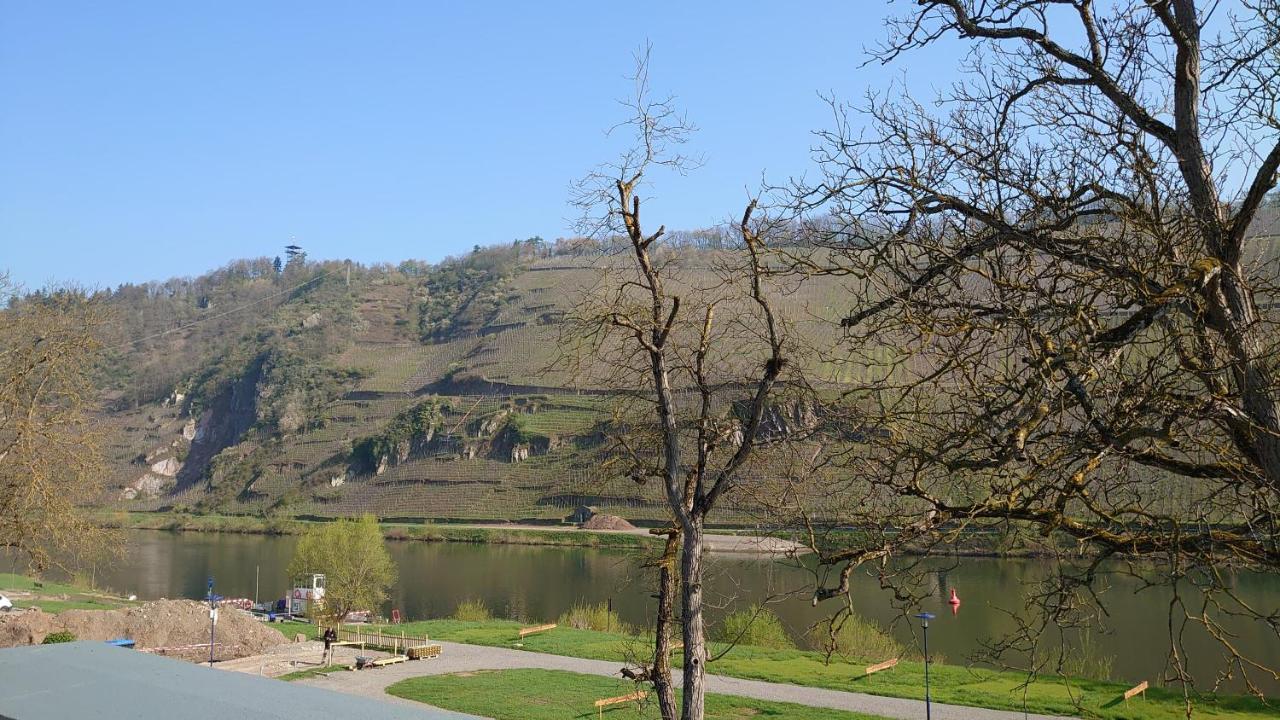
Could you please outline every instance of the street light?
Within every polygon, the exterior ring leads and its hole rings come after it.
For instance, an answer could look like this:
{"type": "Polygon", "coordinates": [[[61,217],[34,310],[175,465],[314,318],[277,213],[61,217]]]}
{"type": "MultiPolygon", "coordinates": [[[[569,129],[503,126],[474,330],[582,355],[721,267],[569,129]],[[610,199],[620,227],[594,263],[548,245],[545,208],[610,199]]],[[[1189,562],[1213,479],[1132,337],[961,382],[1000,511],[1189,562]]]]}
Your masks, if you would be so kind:
{"type": "Polygon", "coordinates": [[[931,720],[931,704],[930,691],[929,668],[930,663],[927,638],[928,636],[929,620],[936,618],[932,613],[922,612],[913,616],[921,620],[923,631],[924,663],[926,716],[926,720],[931,720]]]}

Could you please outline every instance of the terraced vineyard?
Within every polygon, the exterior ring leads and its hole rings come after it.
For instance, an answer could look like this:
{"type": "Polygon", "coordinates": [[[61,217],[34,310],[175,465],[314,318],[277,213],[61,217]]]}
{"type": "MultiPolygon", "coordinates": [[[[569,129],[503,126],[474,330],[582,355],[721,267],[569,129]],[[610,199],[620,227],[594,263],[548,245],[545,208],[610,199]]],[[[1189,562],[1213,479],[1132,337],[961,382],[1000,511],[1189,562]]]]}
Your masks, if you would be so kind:
{"type": "MultiPolygon", "coordinates": [[[[616,284],[627,258],[603,254],[575,257],[490,249],[438,266],[415,263],[367,268],[332,263],[296,269],[274,280],[253,273],[232,282],[247,260],[194,282],[195,292],[171,313],[178,328],[135,348],[116,363],[127,370],[112,397],[142,396],[130,384],[173,357],[185,361],[162,396],[102,413],[101,437],[110,468],[104,479],[104,503],[129,509],[182,508],[205,511],[331,516],[370,512],[386,517],[481,520],[562,518],[583,503],[640,521],[665,521],[657,488],[633,481],[601,433],[620,397],[600,383],[613,367],[596,362],[577,366],[566,317],[598,285],[616,284]],[[212,298],[261,298],[274,287],[303,280],[272,304],[255,299],[251,312],[218,315],[216,333],[199,323],[200,304],[212,298]]],[[[800,359],[813,383],[832,392],[882,372],[900,359],[891,344],[850,349],[840,345],[840,318],[859,301],[855,284],[822,276],[801,282],[782,280],[770,291],[791,332],[815,350],[800,359]]],[[[724,254],[686,249],[667,257],[680,271],[671,278],[680,293],[704,293],[725,276],[724,254]]],[[[1280,276],[1280,241],[1273,234],[1251,245],[1251,263],[1280,276]]],[[[767,469],[727,517],[750,520],[752,496],[763,497],[776,489],[767,469]]],[[[154,337],[159,300],[128,309],[129,316],[147,319],[136,331],[154,337]]],[[[1158,502],[1175,504],[1195,494],[1162,477],[1158,502]]],[[[725,364],[749,368],[759,360],[728,343],[725,364]]],[[[717,307],[718,317],[731,318],[743,307],[731,298],[717,307]]]]}
{"type": "MultiPolygon", "coordinates": [[[[384,517],[480,520],[563,518],[583,503],[639,521],[663,522],[660,494],[654,485],[638,486],[611,454],[600,428],[615,409],[616,397],[591,381],[595,369],[574,369],[561,338],[566,316],[592,284],[619,267],[620,259],[599,255],[588,257],[521,258],[518,266],[496,276],[465,268],[446,274],[430,266],[359,269],[349,287],[322,279],[323,302],[292,297],[245,325],[242,335],[206,349],[207,360],[228,378],[199,386],[202,368],[193,368],[163,399],[103,414],[103,435],[110,468],[103,496],[109,504],[128,509],[182,508],[207,511],[332,516],[371,512],[384,517]],[[293,373],[325,372],[340,377],[332,393],[317,404],[309,381],[289,390],[290,375],[272,369],[286,366],[293,373]],[[265,327],[275,327],[274,351],[265,361],[258,349],[265,327]],[[409,416],[420,409],[431,416],[429,427],[409,416]],[[453,316],[442,318],[443,304],[453,303],[453,316]],[[335,328],[328,317],[351,318],[335,328]],[[324,330],[323,342],[307,338],[324,330]],[[263,409],[270,397],[279,407],[263,409]]],[[[782,309],[806,332],[830,333],[844,303],[839,285],[830,283],[780,295],[782,309]]],[[[711,262],[683,267],[686,282],[712,284],[716,273],[711,262]]],[[[198,338],[180,332],[164,340],[171,347],[198,342],[198,338]]]]}

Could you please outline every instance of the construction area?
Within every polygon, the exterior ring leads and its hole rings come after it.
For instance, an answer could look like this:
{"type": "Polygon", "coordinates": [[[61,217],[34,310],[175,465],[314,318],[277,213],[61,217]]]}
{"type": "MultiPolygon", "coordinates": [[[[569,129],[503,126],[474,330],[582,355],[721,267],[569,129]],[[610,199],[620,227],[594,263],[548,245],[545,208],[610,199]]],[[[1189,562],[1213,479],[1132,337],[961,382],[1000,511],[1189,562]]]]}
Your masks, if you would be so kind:
{"type": "Polygon", "coordinates": [[[218,663],[217,668],[269,677],[277,677],[315,669],[374,669],[413,660],[433,659],[441,655],[441,645],[424,638],[398,633],[371,631],[359,626],[339,630],[339,640],[333,644],[331,655],[326,658],[323,642],[304,639],[299,635],[295,640],[274,646],[259,654],[218,663]]]}
{"type": "MultiPolygon", "coordinates": [[[[108,610],[68,610],[55,614],[32,608],[0,613],[0,647],[40,644],[53,633],[69,633],[74,639],[107,641],[119,638],[132,639],[138,651],[193,660],[209,660],[210,624],[209,605],[193,600],[160,600],[108,610]]],[[[215,632],[214,659],[220,661],[262,654],[285,640],[280,632],[255,618],[249,612],[225,607],[220,610],[215,632]]]]}

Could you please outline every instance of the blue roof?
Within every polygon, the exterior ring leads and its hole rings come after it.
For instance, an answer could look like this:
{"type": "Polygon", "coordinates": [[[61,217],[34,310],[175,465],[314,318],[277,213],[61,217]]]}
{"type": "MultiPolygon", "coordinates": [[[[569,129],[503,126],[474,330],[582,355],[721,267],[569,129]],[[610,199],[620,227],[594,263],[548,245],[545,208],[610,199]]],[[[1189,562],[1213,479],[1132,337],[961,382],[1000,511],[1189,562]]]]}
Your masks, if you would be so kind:
{"type": "Polygon", "coordinates": [[[219,720],[242,718],[249,720],[349,720],[374,717],[395,720],[478,720],[472,716],[355,696],[237,672],[216,669],[96,642],[78,642],[0,649],[0,717],[33,720],[113,718],[219,720]]]}

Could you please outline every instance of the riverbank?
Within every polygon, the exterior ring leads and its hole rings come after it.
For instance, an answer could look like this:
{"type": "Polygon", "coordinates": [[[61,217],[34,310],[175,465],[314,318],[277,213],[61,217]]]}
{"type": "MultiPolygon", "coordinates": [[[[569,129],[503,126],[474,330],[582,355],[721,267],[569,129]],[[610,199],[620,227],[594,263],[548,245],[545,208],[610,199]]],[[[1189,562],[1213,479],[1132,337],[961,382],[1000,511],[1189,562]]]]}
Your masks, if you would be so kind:
{"type": "Polygon", "coordinates": [[[109,610],[133,603],[128,599],[88,587],[84,584],[53,582],[11,573],[0,573],[0,592],[10,599],[16,609],[30,608],[53,614],[69,610],[109,610]]]}
{"type": "MultiPolygon", "coordinates": [[[[635,550],[660,547],[663,538],[652,535],[645,529],[609,530],[587,529],[570,526],[543,526],[513,523],[491,524],[470,523],[466,524],[390,521],[379,523],[385,539],[395,541],[452,542],[480,544],[550,546],[625,549],[635,550]]],[[[299,535],[314,524],[330,521],[318,518],[289,519],[218,515],[194,515],[171,513],[117,512],[96,515],[100,526],[115,529],[244,534],[253,535],[299,535]]],[[[800,544],[783,538],[753,535],[742,532],[707,533],[704,546],[711,552],[777,556],[805,550],[800,544]]]]}
{"type": "MultiPolygon", "coordinates": [[[[1047,676],[1031,680],[1024,674],[938,663],[930,664],[932,699],[938,703],[1053,716],[1071,716],[1109,720],[1172,720],[1185,717],[1182,694],[1178,690],[1152,687],[1144,698],[1123,702],[1122,695],[1129,685],[1112,682],[1047,676]]],[[[492,648],[500,655],[484,657],[477,667],[496,668],[524,667],[581,671],[588,666],[567,662],[568,658],[609,662],[590,666],[596,674],[615,674],[628,658],[643,657],[651,650],[645,637],[562,627],[526,638],[517,650],[519,623],[508,621],[467,622],[451,620],[428,620],[395,626],[394,631],[428,636],[434,641],[492,648]]],[[[745,646],[730,648],[713,643],[712,650],[718,656],[707,664],[710,675],[820,690],[911,700],[923,700],[923,663],[903,660],[893,669],[867,676],[865,664],[884,658],[824,661],[820,653],[797,650],[775,650],[745,646]]],[[[1248,697],[1204,695],[1195,698],[1195,716],[1226,720],[1259,720],[1276,717],[1277,708],[1248,697]]],[[[423,674],[439,672],[405,665],[401,672],[423,674]]],[[[871,715],[898,716],[892,713],[866,707],[871,715]]]]}
{"type": "MultiPolygon", "coordinates": [[[[395,518],[379,521],[385,539],[399,541],[450,542],[478,544],[634,549],[660,548],[663,540],[642,527],[625,530],[596,530],[567,525],[546,525],[505,521],[483,522],[456,522],[395,518]]],[[[313,524],[334,519],[308,516],[287,518],[240,515],[198,514],[161,511],[102,511],[91,514],[102,528],[277,536],[300,534],[313,524]]],[[[946,548],[946,556],[1003,559],[1032,559],[1054,556],[1041,537],[1036,545],[1028,544],[1025,538],[978,530],[957,536],[946,548]]],[[[778,533],[761,534],[748,528],[715,528],[706,535],[706,547],[710,552],[770,555],[807,554],[807,547],[778,533]]],[[[856,531],[838,531],[822,536],[819,545],[829,548],[845,547],[862,539],[856,531]]],[[[929,551],[908,546],[901,549],[902,554],[920,556],[938,553],[936,548],[929,551]]]]}
{"type": "MultiPolygon", "coordinates": [[[[631,549],[641,549],[658,546],[659,539],[642,532],[592,531],[569,527],[543,527],[503,524],[494,525],[433,523],[383,522],[379,525],[386,540],[400,541],[440,542],[631,549]]],[[[243,516],[139,512],[98,513],[94,516],[100,526],[115,529],[205,533],[224,533],[254,535],[299,535],[315,524],[329,521],[321,518],[292,519],[243,516]]]]}

